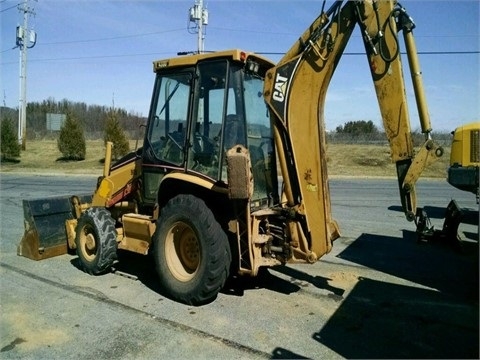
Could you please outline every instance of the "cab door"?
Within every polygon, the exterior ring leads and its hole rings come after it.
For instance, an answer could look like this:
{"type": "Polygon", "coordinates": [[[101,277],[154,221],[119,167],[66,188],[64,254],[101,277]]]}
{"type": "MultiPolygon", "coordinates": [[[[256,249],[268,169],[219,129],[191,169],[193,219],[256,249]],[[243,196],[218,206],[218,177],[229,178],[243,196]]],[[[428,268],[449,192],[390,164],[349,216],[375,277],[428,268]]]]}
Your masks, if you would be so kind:
{"type": "Polygon", "coordinates": [[[181,71],[158,73],[156,79],[147,129],[144,144],[143,167],[143,195],[146,203],[155,203],[160,182],[164,175],[169,171],[185,169],[187,149],[187,133],[189,121],[193,79],[193,68],[181,71]]]}

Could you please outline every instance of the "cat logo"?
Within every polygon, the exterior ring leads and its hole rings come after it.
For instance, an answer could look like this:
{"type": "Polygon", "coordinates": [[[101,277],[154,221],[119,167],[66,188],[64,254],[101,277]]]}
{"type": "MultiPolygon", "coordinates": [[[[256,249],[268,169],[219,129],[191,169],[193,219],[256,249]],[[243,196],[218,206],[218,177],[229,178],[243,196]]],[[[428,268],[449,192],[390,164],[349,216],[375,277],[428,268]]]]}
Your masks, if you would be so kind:
{"type": "Polygon", "coordinates": [[[283,76],[277,73],[276,75],[275,84],[275,88],[272,96],[275,101],[282,102],[286,99],[285,98],[287,83],[288,78],[283,76]]]}

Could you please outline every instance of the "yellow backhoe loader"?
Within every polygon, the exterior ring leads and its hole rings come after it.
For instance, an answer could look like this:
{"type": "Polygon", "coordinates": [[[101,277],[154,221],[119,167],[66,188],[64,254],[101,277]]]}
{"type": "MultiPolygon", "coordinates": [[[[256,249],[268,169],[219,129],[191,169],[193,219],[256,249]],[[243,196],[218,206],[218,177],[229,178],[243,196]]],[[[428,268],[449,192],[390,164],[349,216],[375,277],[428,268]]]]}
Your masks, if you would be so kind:
{"type": "Polygon", "coordinates": [[[215,298],[230,274],[257,275],[260,268],[294,262],[313,263],[331,250],[332,242],[340,236],[338,224],[332,219],[328,179],[323,111],[328,85],[353,30],[358,24],[365,44],[367,66],[370,70],[397,174],[402,207],[409,222],[417,218],[415,184],[423,169],[442,155],[443,151],[431,138],[431,130],[413,34],[414,23],[403,7],[393,1],[338,1],[318,16],[277,64],[253,53],[236,50],[176,57],[153,62],[155,81],[143,146],[111,166],[111,145],[107,145],[105,168],[93,194],[51,199],[24,200],[25,233],[18,247],[18,254],[34,259],[42,259],[75,249],[84,270],[94,275],[110,270],[120,249],[154,257],[159,281],[167,295],[178,301],[190,304],[202,304],[215,298]],[[425,135],[425,143],[415,154],[412,142],[398,34],[403,33],[422,131],[425,135]]]}

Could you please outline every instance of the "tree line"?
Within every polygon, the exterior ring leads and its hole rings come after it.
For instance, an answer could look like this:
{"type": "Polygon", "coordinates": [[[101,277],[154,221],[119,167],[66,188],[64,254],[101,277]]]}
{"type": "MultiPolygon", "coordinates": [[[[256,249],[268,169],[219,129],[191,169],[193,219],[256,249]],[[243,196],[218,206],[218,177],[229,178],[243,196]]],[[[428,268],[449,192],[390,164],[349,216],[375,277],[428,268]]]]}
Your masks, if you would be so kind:
{"type": "MultiPolygon", "coordinates": [[[[84,160],[86,153],[86,138],[96,139],[103,138],[105,145],[108,141],[113,142],[112,159],[118,159],[129,152],[129,138],[142,137],[139,133],[140,126],[146,120],[137,115],[129,113],[122,109],[117,109],[94,105],[90,107],[83,103],[75,103],[67,101],[56,102],[50,99],[40,103],[30,102],[27,107],[27,131],[26,138],[30,140],[39,138],[44,139],[53,136],[57,141],[57,145],[65,160],[84,160]],[[46,118],[48,113],[65,115],[65,120],[58,131],[48,130],[46,118]]],[[[18,125],[18,111],[4,107],[0,109],[1,131],[1,161],[14,160],[20,156],[20,146],[17,133],[18,125]]]]}
{"type": "MultiPolygon", "coordinates": [[[[354,121],[348,121],[342,125],[336,127],[335,131],[327,133],[327,141],[333,143],[371,144],[387,144],[388,140],[384,131],[379,129],[371,120],[358,120],[354,121]]],[[[449,133],[435,133],[435,139],[438,144],[444,146],[450,146],[451,136],[449,133]]],[[[414,147],[415,146],[421,146],[425,141],[425,135],[415,129],[411,134],[414,147]]]]}
{"type": "MultiPolygon", "coordinates": [[[[52,132],[47,129],[47,114],[71,114],[78,120],[85,132],[85,136],[89,139],[94,139],[103,138],[103,133],[105,129],[106,120],[109,114],[112,110],[112,107],[99,105],[88,105],[82,102],[75,102],[65,99],[58,101],[52,98],[40,102],[28,102],[26,112],[26,138],[29,140],[51,138],[56,138],[59,132],[52,132]]],[[[143,138],[143,128],[139,129],[141,125],[146,123],[146,119],[138,114],[130,112],[120,108],[114,108],[120,126],[128,135],[132,139],[143,138]]],[[[0,119],[10,118],[13,122],[15,127],[18,127],[18,110],[2,107],[0,110],[0,119]]]]}
{"type": "MultiPolygon", "coordinates": [[[[121,157],[128,149],[128,140],[143,139],[144,129],[147,119],[137,114],[129,112],[123,109],[97,105],[90,105],[80,102],[73,102],[65,99],[58,102],[51,98],[40,102],[31,102],[27,104],[26,125],[26,140],[45,139],[51,138],[59,140],[59,150],[64,154],[65,158],[76,159],[83,159],[85,152],[84,139],[103,139],[107,141],[113,141],[115,145],[114,157],[121,157]],[[48,130],[46,118],[49,113],[67,115],[67,120],[60,132],[48,130]],[[68,129],[71,133],[66,133],[68,129]]],[[[346,143],[367,144],[378,143],[387,144],[388,141],[384,132],[379,130],[371,120],[347,121],[344,125],[338,126],[334,132],[327,133],[327,142],[336,143],[346,143]]],[[[4,107],[0,107],[0,120],[2,124],[2,159],[7,156],[17,157],[19,153],[15,144],[18,125],[18,110],[4,107]]],[[[447,147],[450,143],[452,137],[448,134],[436,134],[436,141],[447,147]]],[[[417,131],[412,133],[414,146],[419,146],[425,141],[424,135],[417,131]]]]}

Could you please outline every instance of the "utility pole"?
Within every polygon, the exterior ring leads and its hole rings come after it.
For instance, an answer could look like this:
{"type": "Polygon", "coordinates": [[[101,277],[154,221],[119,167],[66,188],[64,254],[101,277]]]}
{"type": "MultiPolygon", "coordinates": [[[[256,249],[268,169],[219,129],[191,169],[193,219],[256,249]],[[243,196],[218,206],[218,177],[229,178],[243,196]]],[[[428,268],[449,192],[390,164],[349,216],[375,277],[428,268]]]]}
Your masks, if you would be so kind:
{"type": "Polygon", "coordinates": [[[16,29],[16,44],[20,51],[20,58],[19,63],[20,69],[19,104],[18,136],[18,140],[21,145],[22,150],[26,150],[26,107],[27,103],[26,96],[26,77],[27,55],[27,49],[35,47],[36,41],[36,33],[28,28],[28,19],[31,14],[35,15],[33,8],[29,7],[28,0],[24,0],[21,4],[18,5],[18,10],[22,13],[23,11],[23,26],[19,25],[16,29]]]}
{"type": "Polygon", "coordinates": [[[188,10],[190,15],[189,19],[190,23],[194,23],[194,26],[192,28],[189,23],[188,29],[190,33],[198,33],[198,53],[200,54],[204,52],[205,28],[204,26],[208,25],[208,11],[203,6],[203,0],[196,0],[194,6],[188,10]]]}

